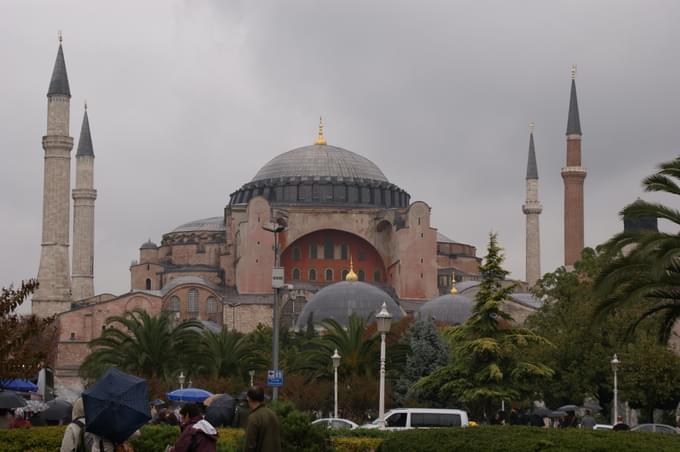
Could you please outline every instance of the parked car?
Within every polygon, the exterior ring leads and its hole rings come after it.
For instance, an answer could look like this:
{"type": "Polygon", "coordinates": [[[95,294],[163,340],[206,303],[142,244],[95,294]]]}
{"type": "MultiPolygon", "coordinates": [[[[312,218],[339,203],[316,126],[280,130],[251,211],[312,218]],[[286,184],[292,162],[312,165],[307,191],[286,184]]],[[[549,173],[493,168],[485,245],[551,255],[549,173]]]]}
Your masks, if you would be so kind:
{"type": "Polygon", "coordinates": [[[631,431],[642,432],[654,432],[661,433],[680,434],[680,429],[669,425],[663,424],[641,424],[631,428],[631,431]]]}
{"type": "Polygon", "coordinates": [[[327,428],[335,430],[350,429],[354,429],[358,428],[358,424],[346,419],[338,418],[321,418],[313,421],[311,425],[326,424],[327,428]]]}
{"type": "MultiPolygon", "coordinates": [[[[385,425],[387,430],[404,430],[418,428],[459,427],[469,427],[468,415],[466,411],[457,409],[406,408],[392,409],[385,414],[385,425]]],[[[361,428],[378,428],[378,420],[375,420],[369,424],[362,425],[361,428]]]]}
{"type": "Polygon", "coordinates": [[[613,426],[609,424],[596,424],[593,426],[593,430],[612,430],[613,428],[613,426]]]}

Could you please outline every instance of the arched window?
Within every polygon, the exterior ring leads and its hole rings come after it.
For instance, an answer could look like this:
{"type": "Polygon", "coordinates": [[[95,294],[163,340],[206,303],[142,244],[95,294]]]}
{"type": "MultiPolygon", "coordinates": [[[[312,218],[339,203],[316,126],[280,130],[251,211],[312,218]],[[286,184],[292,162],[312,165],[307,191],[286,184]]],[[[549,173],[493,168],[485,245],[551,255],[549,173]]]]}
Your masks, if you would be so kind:
{"type": "Polygon", "coordinates": [[[168,305],[168,310],[172,312],[179,312],[180,310],[180,299],[176,296],[174,296],[170,298],[168,305]]]}
{"type": "Polygon", "coordinates": [[[326,269],[325,272],[325,280],[328,281],[332,281],[333,279],[333,270],[331,269],[326,269]]]}
{"type": "Polygon", "coordinates": [[[195,289],[190,289],[188,293],[188,297],[187,312],[197,312],[199,311],[198,302],[198,291],[195,289]]]}
{"type": "Polygon", "coordinates": [[[342,272],[342,276],[341,280],[346,280],[346,277],[349,272],[349,270],[347,269],[343,269],[342,272]]]}
{"type": "Polygon", "coordinates": [[[381,271],[376,269],[374,272],[373,278],[375,282],[381,282],[382,280],[382,276],[381,271]]]}
{"type": "Polygon", "coordinates": [[[212,314],[217,313],[217,303],[215,299],[216,298],[210,297],[207,299],[206,306],[206,313],[208,314],[212,314]]]}
{"type": "Polygon", "coordinates": [[[150,278],[147,278],[146,281],[146,290],[151,290],[151,285],[152,283],[150,278]]]}
{"type": "Polygon", "coordinates": [[[309,272],[309,280],[312,281],[316,281],[317,277],[317,271],[314,269],[310,269],[309,272]]]}
{"type": "Polygon", "coordinates": [[[295,267],[292,271],[292,280],[297,281],[299,281],[301,278],[301,274],[300,269],[296,268],[295,267]]]}
{"type": "Polygon", "coordinates": [[[361,281],[365,281],[365,272],[363,270],[359,270],[358,273],[358,280],[361,281]]]}

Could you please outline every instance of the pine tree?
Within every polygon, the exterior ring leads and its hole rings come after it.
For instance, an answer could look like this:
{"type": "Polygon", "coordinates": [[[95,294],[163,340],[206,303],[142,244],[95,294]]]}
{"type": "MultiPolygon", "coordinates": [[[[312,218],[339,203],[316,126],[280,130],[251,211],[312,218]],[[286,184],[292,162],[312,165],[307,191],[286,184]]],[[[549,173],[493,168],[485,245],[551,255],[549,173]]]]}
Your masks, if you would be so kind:
{"type": "Polygon", "coordinates": [[[544,364],[528,361],[522,350],[531,345],[548,343],[545,339],[526,329],[512,327],[513,318],[502,310],[503,302],[515,288],[514,284],[503,283],[508,272],[502,268],[504,257],[495,233],[491,233],[484,263],[480,268],[482,279],[479,291],[476,296],[472,316],[462,325],[450,328],[444,334],[453,349],[450,363],[417,382],[416,388],[421,391],[436,393],[440,400],[465,404],[476,416],[489,415],[493,406],[500,404],[501,400],[517,401],[536,395],[542,379],[552,376],[553,371],[544,364]]]}
{"type": "Polygon", "coordinates": [[[417,381],[433,372],[447,363],[449,356],[449,347],[443,340],[432,320],[428,318],[420,318],[411,325],[405,336],[405,342],[409,344],[411,351],[407,358],[403,373],[394,386],[394,398],[400,404],[409,399],[414,399],[419,403],[437,404],[437,400],[432,400],[424,394],[413,393],[411,388],[417,381]]]}

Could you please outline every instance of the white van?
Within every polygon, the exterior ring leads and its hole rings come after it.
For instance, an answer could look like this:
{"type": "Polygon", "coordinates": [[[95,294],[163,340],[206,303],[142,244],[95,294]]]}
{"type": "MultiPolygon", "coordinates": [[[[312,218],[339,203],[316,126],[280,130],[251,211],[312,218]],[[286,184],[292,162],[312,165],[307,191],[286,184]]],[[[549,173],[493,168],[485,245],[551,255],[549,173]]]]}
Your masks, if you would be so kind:
{"type": "MultiPolygon", "coordinates": [[[[410,408],[399,408],[388,411],[385,415],[385,421],[386,429],[391,430],[402,430],[418,428],[462,427],[468,427],[468,416],[466,411],[457,409],[410,408]]],[[[378,420],[374,420],[371,424],[364,425],[362,428],[378,428],[378,420]]]]}

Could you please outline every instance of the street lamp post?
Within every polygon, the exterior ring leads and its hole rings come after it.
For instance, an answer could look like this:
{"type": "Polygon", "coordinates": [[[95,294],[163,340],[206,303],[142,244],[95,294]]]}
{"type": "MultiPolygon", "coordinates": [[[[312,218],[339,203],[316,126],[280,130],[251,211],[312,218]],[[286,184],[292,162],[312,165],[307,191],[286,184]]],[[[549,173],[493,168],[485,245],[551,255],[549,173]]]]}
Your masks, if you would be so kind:
{"type": "MultiPolygon", "coordinates": [[[[182,391],[184,386],[185,378],[186,378],[182,371],[181,371],[179,376],[178,377],[178,381],[180,385],[180,391],[182,391]]],[[[180,403],[182,400],[182,392],[180,392],[180,403]]]]}
{"type": "Polygon", "coordinates": [[[250,378],[250,387],[253,387],[254,385],[254,380],[255,370],[250,370],[248,371],[250,378]]]}
{"type": "MultiPolygon", "coordinates": [[[[280,264],[279,257],[278,234],[285,230],[285,226],[274,222],[263,224],[262,228],[274,234],[274,266],[272,272],[272,286],[274,290],[273,299],[272,353],[272,369],[277,372],[279,365],[279,307],[279,290],[283,285],[283,277],[279,280],[275,278],[275,274],[278,269],[280,264]]],[[[272,401],[278,400],[278,387],[273,387],[272,392],[272,401]]]]}
{"type": "Polygon", "coordinates": [[[380,333],[381,337],[380,371],[379,409],[379,416],[378,425],[381,430],[385,428],[384,410],[385,400],[385,370],[386,348],[386,334],[390,331],[392,316],[387,310],[386,302],[383,302],[380,312],[376,316],[377,328],[380,333]]]}
{"type": "Polygon", "coordinates": [[[339,354],[337,349],[335,349],[334,353],[331,357],[333,363],[334,373],[334,418],[338,418],[338,368],[340,364],[341,356],[339,354]]]}
{"type": "Polygon", "coordinates": [[[611,362],[614,377],[613,396],[613,402],[614,406],[613,415],[613,420],[612,424],[616,424],[618,420],[618,390],[617,371],[620,361],[615,354],[611,362]]]}

